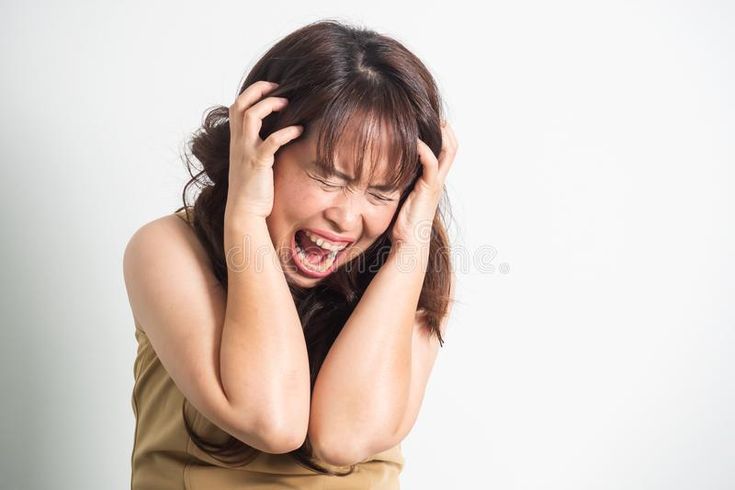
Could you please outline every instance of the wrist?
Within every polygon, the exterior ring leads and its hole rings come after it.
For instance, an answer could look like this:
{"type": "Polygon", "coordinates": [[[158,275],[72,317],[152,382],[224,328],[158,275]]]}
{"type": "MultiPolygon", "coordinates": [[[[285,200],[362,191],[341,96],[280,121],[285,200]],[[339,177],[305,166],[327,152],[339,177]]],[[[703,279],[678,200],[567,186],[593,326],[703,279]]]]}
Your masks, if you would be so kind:
{"type": "Polygon", "coordinates": [[[415,251],[428,250],[430,246],[430,240],[420,239],[416,239],[408,239],[392,240],[391,252],[408,251],[415,251]]]}
{"type": "Polygon", "coordinates": [[[430,249],[430,245],[429,241],[413,240],[408,241],[402,240],[393,243],[389,253],[389,260],[395,261],[403,271],[409,271],[415,268],[424,270],[428,262],[430,249]]]}
{"type": "Polygon", "coordinates": [[[260,272],[269,263],[273,263],[276,267],[280,267],[277,254],[271,239],[267,223],[264,217],[246,212],[231,210],[226,210],[224,222],[224,240],[225,258],[228,269],[233,272],[243,272],[249,268],[260,272]]]}
{"type": "Polygon", "coordinates": [[[225,216],[231,215],[237,218],[254,220],[261,219],[265,220],[272,210],[272,204],[268,204],[254,201],[236,193],[232,193],[227,195],[225,210],[225,216]]]}
{"type": "Polygon", "coordinates": [[[224,215],[225,222],[225,226],[246,223],[265,223],[266,217],[260,212],[253,211],[245,204],[239,201],[232,199],[228,199],[226,203],[224,215]]]}

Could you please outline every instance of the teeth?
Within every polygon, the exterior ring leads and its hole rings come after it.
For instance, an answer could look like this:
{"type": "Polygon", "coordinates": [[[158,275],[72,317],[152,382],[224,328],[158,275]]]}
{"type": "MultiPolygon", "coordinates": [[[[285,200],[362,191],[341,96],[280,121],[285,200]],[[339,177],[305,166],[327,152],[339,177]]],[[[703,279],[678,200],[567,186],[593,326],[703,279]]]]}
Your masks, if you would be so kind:
{"type": "Polygon", "coordinates": [[[315,243],[320,247],[332,251],[339,251],[343,249],[348,245],[344,243],[337,245],[326,241],[320,237],[306,230],[303,231],[309,239],[315,243]]]}
{"type": "Polygon", "coordinates": [[[308,269],[312,271],[320,273],[323,272],[332,266],[338,252],[339,251],[331,251],[324,260],[322,264],[315,264],[310,261],[307,257],[304,251],[297,242],[296,246],[297,254],[302,264],[308,269]]]}

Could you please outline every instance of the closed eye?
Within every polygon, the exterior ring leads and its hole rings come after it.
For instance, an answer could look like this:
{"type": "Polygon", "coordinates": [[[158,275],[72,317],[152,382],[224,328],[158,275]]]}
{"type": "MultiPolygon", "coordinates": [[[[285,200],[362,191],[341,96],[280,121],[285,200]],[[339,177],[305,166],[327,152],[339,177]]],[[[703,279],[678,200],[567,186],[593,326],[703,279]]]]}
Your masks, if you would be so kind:
{"type": "MultiPolygon", "coordinates": [[[[341,185],[333,184],[313,175],[310,173],[308,173],[309,177],[320,184],[324,187],[331,190],[336,189],[343,187],[341,185]]],[[[394,201],[397,199],[387,197],[381,194],[371,193],[372,196],[378,200],[385,203],[394,201]]]]}
{"type": "Polygon", "coordinates": [[[341,186],[334,184],[332,184],[316,177],[311,176],[309,177],[318,182],[322,185],[328,188],[333,189],[341,187],[341,186]]]}
{"type": "Polygon", "coordinates": [[[394,201],[395,199],[382,196],[378,194],[372,194],[375,198],[381,201],[388,202],[394,201]]]}

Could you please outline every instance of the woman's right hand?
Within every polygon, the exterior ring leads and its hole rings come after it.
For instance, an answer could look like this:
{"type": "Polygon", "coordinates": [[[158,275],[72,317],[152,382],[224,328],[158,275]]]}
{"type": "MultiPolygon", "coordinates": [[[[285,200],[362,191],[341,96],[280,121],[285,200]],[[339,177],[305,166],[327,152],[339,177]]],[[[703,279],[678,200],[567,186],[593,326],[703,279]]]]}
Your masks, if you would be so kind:
{"type": "Polygon", "coordinates": [[[229,108],[230,136],[228,204],[234,206],[237,211],[264,218],[272,212],[274,190],[273,167],[276,151],[282,146],[301,135],[303,131],[303,126],[288,126],[272,133],[265,140],[261,140],[259,134],[263,119],[271,113],[285,108],[289,100],[283,97],[263,97],[279,85],[273,82],[257,81],[246,88],[229,108]]]}

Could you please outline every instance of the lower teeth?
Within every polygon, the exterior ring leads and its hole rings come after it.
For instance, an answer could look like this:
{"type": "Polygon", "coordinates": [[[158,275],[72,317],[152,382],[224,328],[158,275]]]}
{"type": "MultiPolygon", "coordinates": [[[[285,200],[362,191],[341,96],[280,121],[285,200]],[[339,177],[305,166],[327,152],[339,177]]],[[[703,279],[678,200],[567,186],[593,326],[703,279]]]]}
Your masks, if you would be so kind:
{"type": "Polygon", "coordinates": [[[315,272],[323,272],[326,270],[334,263],[337,253],[333,253],[331,252],[327,254],[326,258],[324,258],[321,264],[314,264],[307,258],[305,253],[301,247],[300,247],[297,242],[296,246],[297,254],[302,264],[309,270],[315,272]]]}

